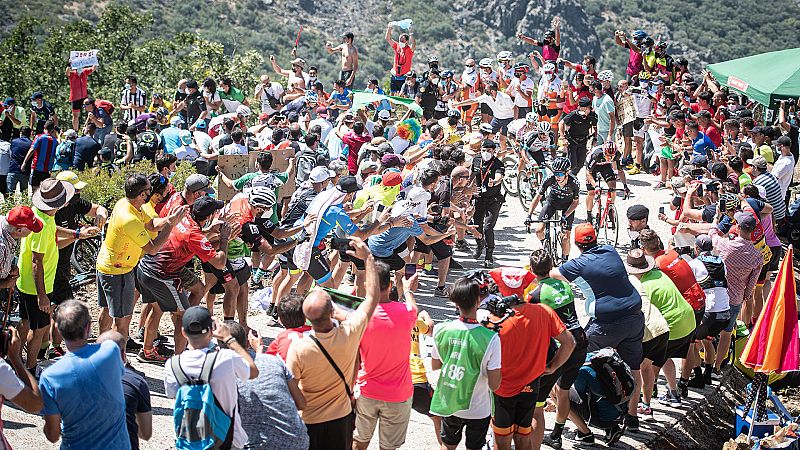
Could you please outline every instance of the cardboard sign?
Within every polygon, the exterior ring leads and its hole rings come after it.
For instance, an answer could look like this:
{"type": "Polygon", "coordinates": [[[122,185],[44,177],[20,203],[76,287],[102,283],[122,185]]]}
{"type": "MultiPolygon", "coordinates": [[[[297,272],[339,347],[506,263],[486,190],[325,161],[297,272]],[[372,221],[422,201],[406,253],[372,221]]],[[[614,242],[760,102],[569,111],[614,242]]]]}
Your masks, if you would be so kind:
{"type": "MultiPolygon", "coordinates": [[[[294,151],[292,147],[277,149],[271,150],[273,157],[272,169],[281,172],[287,171],[290,159],[295,157],[294,151]]],[[[290,198],[296,189],[296,181],[293,173],[281,188],[279,202],[283,199],[290,198]]],[[[257,154],[259,152],[254,152],[253,167],[255,168],[256,164],[257,154]]]]}
{"type": "MultiPolygon", "coordinates": [[[[251,173],[249,155],[219,155],[217,163],[218,170],[231,180],[235,180],[249,172],[251,173]]],[[[227,202],[233,198],[237,191],[227,186],[220,181],[217,190],[217,198],[222,201],[227,202]]]]}
{"type": "Polygon", "coordinates": [[[97,56],[99,50],[95,49],[96,50],[84,51],[70,51],[70,64],[71,68],[76,69],[81,69],[81,68],[94,66],[99,64],[97,56]]]}

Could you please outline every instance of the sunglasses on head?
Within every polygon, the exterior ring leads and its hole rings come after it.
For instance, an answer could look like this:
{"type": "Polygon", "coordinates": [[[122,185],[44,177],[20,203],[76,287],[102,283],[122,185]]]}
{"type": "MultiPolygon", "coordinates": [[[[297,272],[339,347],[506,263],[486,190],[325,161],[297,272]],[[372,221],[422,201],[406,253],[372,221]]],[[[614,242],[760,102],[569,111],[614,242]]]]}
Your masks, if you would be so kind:
{"type": "Polygon", "coordinates": [[[550,74],[554,74],[556,72],[552,71],[546,71],[545,74],[550,75],[550,74]]]}

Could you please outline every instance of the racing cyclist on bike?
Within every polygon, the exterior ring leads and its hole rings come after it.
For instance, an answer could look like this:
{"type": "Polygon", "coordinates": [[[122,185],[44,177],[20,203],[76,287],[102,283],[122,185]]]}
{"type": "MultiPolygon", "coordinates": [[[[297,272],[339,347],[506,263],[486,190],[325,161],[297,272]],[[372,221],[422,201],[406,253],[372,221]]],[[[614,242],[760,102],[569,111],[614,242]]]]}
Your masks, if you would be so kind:
{"type": "MultiPolygon", "coordinates": [[[[574,219],[574,212],[579,203],[580,186],[576,177],[569,172],[571,164],[568,158],[563,156],[555,159],[552,164],[553,174],[544,180],[530,206],[525,224],[528,225],[532,223],[531,216],[544,196],[544,200],[538,219],[540,221],[549,220],[558,211],[562,211],[561,225],[563,232],[561,243],[563,261],[568,258],[570,250],[570,232],[574,219]]],[[[539,240],[543,242],[545,225],[542,221],[536,224],[535,231],[539,240]]]]}
{"type": "MultiPolygon", "coordinates": [[[[525,163],[532,159],[542,168],[545,166],[545,150],[551,151],[555,149],[555,136],[551,130],[551,123],[544,121],[536,123],[536,128],[525,133],[519,142],[523,143],[523,147],[525,151],[520,154],[525,163]]],[[[535,113],[530,113],[527,115],[535,117],[535,113]]],[[[523,129],[527,128],[527,124],[523,129]]]]}
{"type": "Polygon", "coordinates": [[[630,192],[626,180],[624,171],[620,169],[620,163],[621,157],[616,145],[612,140],[602,145],[594,147],[587,158],[586,165],[586,176],[587,194],[586,198],[587,222],[593,223],[592,208],[596,193],[595,186],[599,187],[598,179],[602,179],[607,183],[610,194],[610,202],[613,203],[616,197],[616,188],[617,172],[624,186],[625,198],[629,196],[630,192]]]}

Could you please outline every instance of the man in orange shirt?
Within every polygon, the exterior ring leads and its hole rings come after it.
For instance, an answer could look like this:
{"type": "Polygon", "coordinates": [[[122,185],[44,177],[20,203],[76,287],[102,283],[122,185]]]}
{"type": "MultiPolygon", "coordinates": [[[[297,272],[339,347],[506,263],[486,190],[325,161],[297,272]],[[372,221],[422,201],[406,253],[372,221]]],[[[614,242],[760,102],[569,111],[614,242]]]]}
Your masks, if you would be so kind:
{"type": "Polygon", "coordinates": [[[501,370],[502,380],[500,386],[494,393],[494,407],[492,423],[497,449],[511,449],[512,439],[517,450],[538,449],[542,443],[545,426],[543,404],[537,403],[539,379],[542,375],[548,375],[556,371],[570,356],[575,346],[575,340],[556,313],[550,308],[542,304],[522,304],[512,306],[516,314],[501,323],[499,333],[501,344],[501,370]],[[548,362],[548,352],[552,341],[553,337],[561,344],[548,362]]]}

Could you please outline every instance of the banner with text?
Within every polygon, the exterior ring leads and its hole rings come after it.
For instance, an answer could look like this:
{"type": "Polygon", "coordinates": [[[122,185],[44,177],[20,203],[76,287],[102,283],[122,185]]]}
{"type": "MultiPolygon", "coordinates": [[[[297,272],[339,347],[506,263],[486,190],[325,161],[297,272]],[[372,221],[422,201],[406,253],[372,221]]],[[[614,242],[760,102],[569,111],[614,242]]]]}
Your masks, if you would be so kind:
{"type": "Polygon", "coordinates": [[[98,65],[98,60],[97,55],[99,50],[95,49],[96,50],[84,51],[70,51],[70,66],[74,69],[78,69],[98,65]]]}

